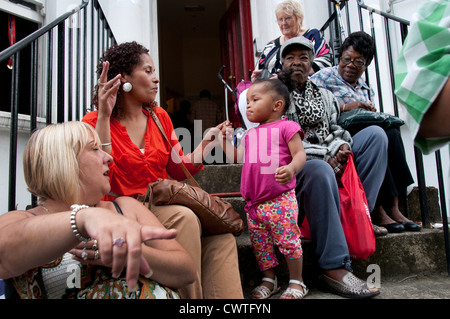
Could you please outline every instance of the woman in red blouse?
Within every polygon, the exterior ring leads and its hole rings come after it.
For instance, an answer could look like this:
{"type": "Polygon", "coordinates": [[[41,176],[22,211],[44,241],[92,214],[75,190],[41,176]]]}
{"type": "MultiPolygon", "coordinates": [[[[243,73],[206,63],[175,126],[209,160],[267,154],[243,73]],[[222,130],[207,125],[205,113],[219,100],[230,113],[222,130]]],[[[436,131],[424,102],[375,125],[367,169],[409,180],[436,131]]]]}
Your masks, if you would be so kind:
{"type": "MultiPolygon", "coordinates": [[[[175,149],[179,149],[179,154],[189,171],[194,175],[203,169],[203,157],[216,145],[210,136],[222,129],[223,123],[209,131],[200,144],[191,154],[185,155],[175,134],[171,120],[167,112],[154,104],[159,82],[153,61],[149,54],[149,50],[136,42],[131,42],[112,46],[100,60],[97,69],[99,81],[95,88],[92,103],[96,110],[89,113],[82,120],[93,125],[101,138],[103,150],[111,154],[114,160],[110,165],[111,193],[104,199],[111,200],[118,196],[135,196],[146,193],[148,184],[160,178],[171,178],[183,181],[186,177],[176,159],[171,157],[171,149],[147,110],[150,106],[159,119],[165,132],[175,149]]],[[[175,228],[178,232],[177,240],[190,254],[197,266],[197,280],[192,284],[181,289],[180,293],[183,298],[243,298],[241,287],[235,238],[232,234],[202,237],[200,223],[194,212],[183,206],[171,205],[157,207],[152,211],[167,228],[175,228]]]]}

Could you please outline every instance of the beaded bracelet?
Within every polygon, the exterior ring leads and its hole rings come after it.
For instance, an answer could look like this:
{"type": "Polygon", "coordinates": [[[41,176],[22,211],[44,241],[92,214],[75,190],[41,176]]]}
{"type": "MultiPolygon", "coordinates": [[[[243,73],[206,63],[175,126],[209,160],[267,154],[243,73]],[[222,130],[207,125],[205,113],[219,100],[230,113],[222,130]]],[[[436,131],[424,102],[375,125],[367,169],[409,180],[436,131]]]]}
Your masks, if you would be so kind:
{"type": "Polygon", "coordinates": [[[91,238],[86,238],[82,236],[77,228],[76,223],[76,215],[80,210],[85,208],[89,208],[89,206],[85,205],[72,205],[71,207],[72,211],[70,219],[71,227],[73,232],[78,239],[82,242],[84,242],[84,248],[83,248],[81,256],[83,260],[87,260],[88,259],[87,248],[87,242],[91,240],[91,238]]]}
{"type": "Polygon", "coordinates": [[[89,206],[85,205],[72,205],[71,207],[72,211],[70,219],[70,222],[72,230],[75,235],[81,242],[85,242],[85,243],[91,240],[91,238],[86,238],[82,236],[77,228],[76,223],[76,214],[82,209],[89,208],[89,206]]]}

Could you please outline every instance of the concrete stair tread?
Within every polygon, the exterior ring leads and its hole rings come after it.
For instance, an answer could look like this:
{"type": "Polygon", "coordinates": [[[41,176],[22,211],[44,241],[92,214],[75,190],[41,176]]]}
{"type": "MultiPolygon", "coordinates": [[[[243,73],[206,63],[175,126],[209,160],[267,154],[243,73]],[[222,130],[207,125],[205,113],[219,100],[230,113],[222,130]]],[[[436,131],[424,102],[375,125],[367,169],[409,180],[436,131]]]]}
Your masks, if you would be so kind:
{"type": "MultiPolygon", "coordinates": [[[[434,229],[424,229],[419,232],[405,232],[383,236],[376,239],[377,251],[371,256],[365,260],[354,260],[351,265],[355,275],[362,279],[368,278],[371,273],[367,270],[369,265],[374,264],[380,267],[382,281],[391,280],[401,277],[413,276],[431,273],[442,273],[446,271],[445,267],[446,263],[442,230],[434,229]]],[[[260,281],[262,276],[256,264],[248,232],[244,232],[241,236],[236,237],[239,259],[239,264],[244,292],[248,298],[252,290],[260,281]]],[[[302,243],[304,258],[303,276],[306,284],[317,288],[317,278],[319,273],[312,241],[304,239],[302,243]]],[[[276,270],[280,285],[285,288],[288,283],[288,273],[286,264],[282,255],[277,251],[277,257],[280,263],[276,270]]]]}
{"type": "MultiPolygon", "coordinates": [[[[388,300],[401,299],[405,300],[410,299],[448,299],[450,294],[450,276],[446,273],[432,272],[432,273],[404,276],[382,279],[380,286],[380,294],[372,299],[388,300]]],[[[320,290],[316,285],[308,285],[309,293],[305,298],[305,300],[325,299],[346,299],[346,298],[320,290]]],[[[279,293],[270,297],[273,300],[280,298],[287,285],[282,285],[282,288],[279,293]]],[[[248,289],[244,291],[244,297],[247,299],[251,299],[251,290],[248,289]]]]}

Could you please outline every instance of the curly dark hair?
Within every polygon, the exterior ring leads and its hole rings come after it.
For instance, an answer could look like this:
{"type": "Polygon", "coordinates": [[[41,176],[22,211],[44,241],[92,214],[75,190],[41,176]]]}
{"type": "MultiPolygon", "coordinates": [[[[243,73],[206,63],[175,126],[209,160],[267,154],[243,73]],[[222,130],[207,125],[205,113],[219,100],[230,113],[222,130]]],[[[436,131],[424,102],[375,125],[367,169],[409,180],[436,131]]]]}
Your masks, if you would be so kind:
{"type": "Polygon", "coordinates": [[[366,61],[366,67],[372,62],[375,52],[375,43],[373,38],[368,34],[362,31],[358,31],[350,34],[344,41],[341,47],[340,51],[339,58],[341,57],[343,52],[351,46],[356,51],[360,52],[364,57],[366,61]]]}
{"type": "Polygon", "coordinates": [[[290,103],[290,93],[287,86],[281,81],[279,79],[275,78],[271,78],[267,79],[259,79],[254,82],[254,84],[261,83],[265,85],[266,91],[271,91],[275,93],[276,97],[284,101],[284,110],[283,114],[285,114],[287,111],[289,107],[290,103]]]}
{"type": "MultiPolygon", "coordinates": [[[[116,44],[109,48],[99,60],[97,67],[97,74],[99,78],[103,70],[103,62],[108,61],[109,63],[109,68],[107,76],[107,80],[110,80],[119,74],[131,74],[134,69],[141,61],[142,54],[149,54],[149,50],[143,46],[134,41],[120,44],[116,44]]],[[[119,117],[121,112],[120,103],[120,96],[122,92],[122,88],[118,91],[116,104],[111,115],[115,118],[119,117]]],[[[92,105],[96,110],[98,107],[98,93],[99,85],[96,83],[92,95],[92,105]]]]}

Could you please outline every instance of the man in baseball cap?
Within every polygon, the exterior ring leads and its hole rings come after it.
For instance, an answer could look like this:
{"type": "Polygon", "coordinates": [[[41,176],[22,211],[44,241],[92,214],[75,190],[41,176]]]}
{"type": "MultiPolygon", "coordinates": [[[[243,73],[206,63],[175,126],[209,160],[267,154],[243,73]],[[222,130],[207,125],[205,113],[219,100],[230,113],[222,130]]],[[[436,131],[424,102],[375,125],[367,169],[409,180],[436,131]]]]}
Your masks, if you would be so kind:
{"type": "Polygon", "coordinates": [[[283,64],[285,58],[287,54],[293,50],[295,48],[299,48],[308,49],[310,52],[310,58],[311,62],[313,61],[315,54],[314,46],[313,42],[306,38],[304,36],[292,38],[284,42],[280,49],[281,61],[283,64]]]}

